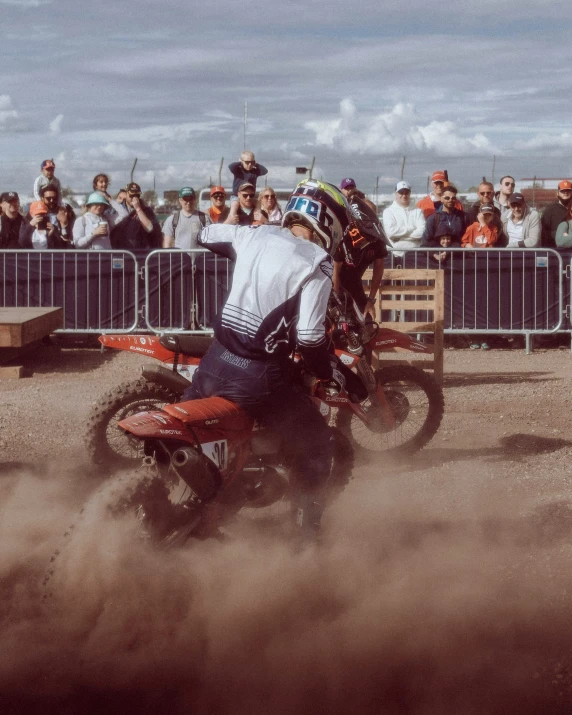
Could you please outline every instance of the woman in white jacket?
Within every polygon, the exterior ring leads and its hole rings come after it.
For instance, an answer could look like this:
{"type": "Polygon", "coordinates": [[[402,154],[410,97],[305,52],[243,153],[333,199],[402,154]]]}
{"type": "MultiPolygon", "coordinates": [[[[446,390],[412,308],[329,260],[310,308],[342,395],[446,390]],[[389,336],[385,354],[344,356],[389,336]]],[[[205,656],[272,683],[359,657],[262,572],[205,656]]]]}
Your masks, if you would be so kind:
{"type": "MultiPolygon", "coordinates": [[[[396,184],[395,201],[383,211],[382,221],[385,234],[395,249],[405,250],[419,247],[425,228],[425,219],[422,209],[410,207],[411,185],[407,182],[401,181],[396,184]]],[[[394,254],[397,255],[402,255],[402,253],[394,254]]]]}
{"type": "Polygon", "coordinates": [[[73,229],[73,242],[75,247],[79,249],[87,249],[102,250],[111,249],[110,232],[114,222],[113,217],[108,215],[104,217],[103,215],[110,206],[109,202],[100,192],[92,192],[88,198],[86,205],[87,209],[86,213],[82,216],[76,219],[73,229]]]}

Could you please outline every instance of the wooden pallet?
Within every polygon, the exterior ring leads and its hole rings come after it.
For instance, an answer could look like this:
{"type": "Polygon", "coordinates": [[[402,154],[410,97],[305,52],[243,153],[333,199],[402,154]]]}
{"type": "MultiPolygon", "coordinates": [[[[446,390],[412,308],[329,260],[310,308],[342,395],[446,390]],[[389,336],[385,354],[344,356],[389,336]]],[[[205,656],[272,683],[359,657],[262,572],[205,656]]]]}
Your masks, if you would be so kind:
{"type": "MultiPolygon", "coordinates": [[[[432,354],[425,358],[419,354],[412,358],[412,353],[397,347],[388,352],[375,353],[373,358],[384,365],[408,364],[426,369],[432,369],[436,380],[439,384],[443,384],[444,274],[444,270],[418,269],[385,269],[375,308],[376,320],[381,324],[382,311],[392,311],[396,319],[392,321],[383,321],[383,327],[413,334],[430,334],[433,340],[432,354]],[[405,311],[417,310],[432,312],[432,322],[416,322],[403,320],[405,311]],[[403,358],[390,358],[391,353],[401,353],[403,358]]],[[[368,268],[363,277],[364,281],[368,284],[372,276],[372,270],[368,268]]]]}
{"type": "Polygon", "coordinates": [[[26,353],[38,346],[43,338],[62,326],[63,318],[63,312],[61,308],[0,308],[0,370],[0,378],[17,378],[23,376],[23,369],[22,365],[12,364],[6,365],[6,363],[12,363],[26,353]]]}

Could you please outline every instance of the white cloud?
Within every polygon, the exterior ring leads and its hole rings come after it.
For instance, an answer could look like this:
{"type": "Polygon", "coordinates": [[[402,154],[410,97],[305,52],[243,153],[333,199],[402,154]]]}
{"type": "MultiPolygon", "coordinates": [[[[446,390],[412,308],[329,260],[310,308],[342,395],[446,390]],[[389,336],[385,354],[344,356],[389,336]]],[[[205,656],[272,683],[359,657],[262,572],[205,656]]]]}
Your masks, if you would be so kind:
{"type": "Polygon", "coordinates": [[[64,114],[58,114],[49,124],[49,129],[52,134],[59,134],[61,131],[61,125],[64,118],[64,114]]]}
{"type": "Polygon", "coordinates": [[[20,123],[18,111],[14,107],[11,97],[8,95],[0,95],[0,131],[4,131],[17,130],[20,123]]]}
{"type": "Polygon", "coordinates": [[[0,5],[4,5],[25,8],[34,8],[39,7],[45,5],[51,4],[52,0],[0,0],[0,5]]]}
{"type": "Polygon", "coordinates": [[[430,153],[438,155],[450,155],[488,153],[495,151],[486,136],[480,132],[470,137],[462,136],[456,124],[451,121],[434,121],[424,124],[422,119],[418,116],[414,105],[406,103],[398,103],[389,111],[374,115],[360,115],[352,99],[345,99],[340,102],[340,116],[336,118],[315,120],[306,122],[305,127],[315,133],[316,143],[346,153],[381,155],[390,155],[402,152],[430,153]]]}

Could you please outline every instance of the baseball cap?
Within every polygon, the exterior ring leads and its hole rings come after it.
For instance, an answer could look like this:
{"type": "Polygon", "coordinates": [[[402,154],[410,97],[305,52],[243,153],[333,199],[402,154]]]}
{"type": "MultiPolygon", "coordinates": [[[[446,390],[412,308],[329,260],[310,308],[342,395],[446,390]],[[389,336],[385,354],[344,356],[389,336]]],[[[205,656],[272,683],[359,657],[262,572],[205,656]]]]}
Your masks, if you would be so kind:
{"type": "Polygon", "coordinates": [[[451,229],[446,223],[441,223],[443,224],[440,224],[435,232],[435,238],[439,238],[443,236],[449,236],[453,237],[453,235],[451,229]]]}
{"type": "Polygon", "coordinates": [[[3,192],[0,196],[0,202],[4,202],[19,201],[19,197],[17,193],[15,192],[3,192]]]}
{"type": "Polygon", "coordinates": [[[404,181],[399,181],[396,185],[395,191],[397,192],[401,190],[407,190],[411,191],[411,186],[408,182],[404,181]]]}
{"type": "Polygon", "coordinates": [[[55,164],[53,160],[54,159],[47,159],[43,161],[41,165],[41,169],[48,168],[55,168],[55,164]]]}
{"type": "Polygon", "coordinates": [[[30,204],[29,211],[30,215],[33,217],[44,214],[48,214],[47,208],[43,201],[35,201],[30,204]]]}
{"type": "Polygon", "coordinates": [[[133,182],[132,182],[127,185],[126,190],[128,194],[133,195],[139,195],[143,192],[141,192],[141,188],[137,183],[133,182]]]}
{"type": "Polygon", "coordinates": [[[480,207],[480,212],[483,213],[494,213],[494,207],[490,204],[485,204],[480,207]]]}
{"type": "Polygon", "coordinates": [[[216,193],[221,193],[226,195],[226,192],[223,186],[212,186],[210,192],[210,196],[211,196],[216,193]]]}
{"type": "Polygon", "coordinates": [[[352,178],[343,178],[340,184],[340,189],[342,189],[355,188],[356,186],[355,180],[352,178]]]}
{"type": "Polygon", "coordinates": [[[510,195],[508,201],[509,204],[516,203],[522,204],[525,203],[525,199],[523,195],[519,192],[515,192],[510,195]]]}
{"type": "Polygon", "coordinates": [[[438,171],[434,171],[431,177],[431,181],[440,181],[444,182],[446,181],[446,177],[445,172],[441,170],[436,170],[438,171]]]}
{"type": "Polygon", "coordinates": [[[179,198],[188,197],[195,198],[196,194],[193,188],[188,186],[185,186],[180,189],[178,194],[179,198]]]}
{"type": "Polygon", "coordinates": [[[559,182],[558,186],[558,190],[572,190],[572,183],[568,180],[563,180],[559,182]]]}
{"type": "Polygon", "coordinates": [[[239,186],[238,191],[241,191],[245,189],[246,188],[250,188],[255,189],[255,187],[252,183],[248,182],[244,182],[239,186]]]}

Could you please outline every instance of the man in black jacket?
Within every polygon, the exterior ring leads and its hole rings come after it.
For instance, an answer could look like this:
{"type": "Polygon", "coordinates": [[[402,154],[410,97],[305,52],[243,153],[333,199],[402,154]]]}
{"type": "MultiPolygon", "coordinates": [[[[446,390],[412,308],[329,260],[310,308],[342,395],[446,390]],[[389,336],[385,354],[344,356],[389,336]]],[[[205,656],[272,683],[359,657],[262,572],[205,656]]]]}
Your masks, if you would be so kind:
{"type": "Polygon", "coordinates": [[[541,240],[542,247],[551,248],[556,248],[555,237],[558,226],[561,222],[565,221],[568,215],[568,211],[572,198],[572,182],[568,180],[563,180],[558,183],[557,200],[548,206],[543,212],[541,218],[541,225],[542,229],[541,240]]]}
{"type": "Polygon", "coordinates": [[[0,203],[2,211],[0,218],[0,249],[19,249],[19,233],[23,218],[20,211],[19,195],[15,192],[10,191],[0,194],[0,203]]]}

